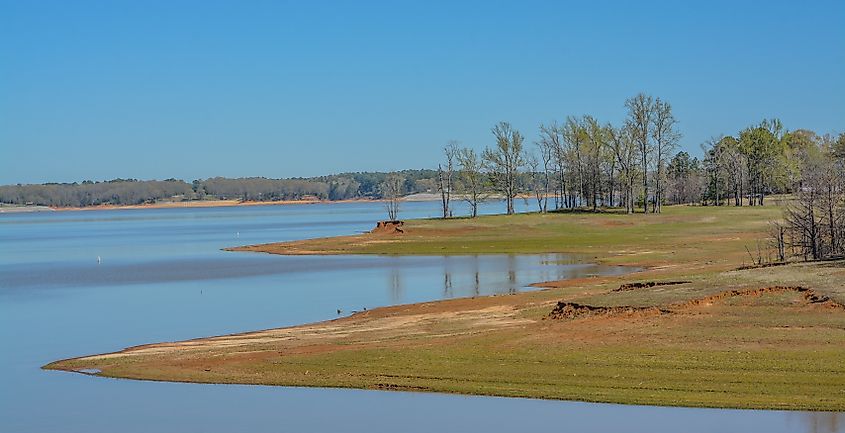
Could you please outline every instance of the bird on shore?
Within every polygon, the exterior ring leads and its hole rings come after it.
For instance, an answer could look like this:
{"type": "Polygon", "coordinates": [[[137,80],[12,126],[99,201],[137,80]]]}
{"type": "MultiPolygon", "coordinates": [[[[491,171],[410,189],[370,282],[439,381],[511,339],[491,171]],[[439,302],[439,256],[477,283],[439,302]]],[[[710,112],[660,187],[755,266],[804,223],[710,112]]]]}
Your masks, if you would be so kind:
{"type": "Polygon", "coordinates": [[[101,264],[101,257],[99,256],[97,256],[97,263],[100,264],[101,264]]]}

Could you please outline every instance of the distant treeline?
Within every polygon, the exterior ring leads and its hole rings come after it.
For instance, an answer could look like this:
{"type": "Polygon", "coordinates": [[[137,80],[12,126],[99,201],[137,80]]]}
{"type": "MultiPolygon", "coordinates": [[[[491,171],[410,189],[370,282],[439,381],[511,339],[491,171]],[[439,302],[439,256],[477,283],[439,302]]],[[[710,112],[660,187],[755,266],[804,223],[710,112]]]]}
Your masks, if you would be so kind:
{"type": "MultiPolygon", "coordinates": [[[[182,201],[212,199],[232,199],[246,201],[273,201],[306,199],[339,200],[361,198],[382,198],[381,187],[389,173],[377,172],[358,172],[308,178],[271,179],[259,177],[230,179],[219,177],[193,181],[191,184],[179,179],[155,180],[120,179],[97,182],[87,180],[80,183],[56,183],[0,186],[0,202],[19,205],[37,205],[63,207],[80,207],[100,205],[134,205],[166,200],[182,201]]],[[[409,194],[435,191],[437,172],[433,170],[406,170],[399,172],[404,180],[402,186],[402,194],[409,194]]]]}

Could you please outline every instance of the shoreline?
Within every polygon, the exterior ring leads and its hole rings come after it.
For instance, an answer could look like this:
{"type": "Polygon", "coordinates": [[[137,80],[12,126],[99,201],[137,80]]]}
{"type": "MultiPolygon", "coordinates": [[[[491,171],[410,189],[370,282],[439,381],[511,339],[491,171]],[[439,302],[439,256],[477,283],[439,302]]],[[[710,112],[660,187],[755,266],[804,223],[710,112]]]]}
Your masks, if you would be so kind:
{"type": "Polygon", "coordinates": [[[98,210],[131,210],[154,209],[202,208],[235,207],[265,206],[304,205],[339,203],[370,202],[375,201],[370,199],[332,201],[330,200],[291,200],[269,201],[251,201],[229,200],[203,200],[179,202],[160,202],[148,204],[132,205],[101,205],[77,207],[49,207],[52,211],[61,212],[87,211],[98,210]]]}
{"type": "Polygon", "coordinates": [[[517,244],[522,254],[565,250],[599,263],[642,267],[642,271],[628,274],[533,283],[539,290],[510,295],[474,297],[382,307],[322,322],[179,341],[147,344],[109,353],[76,357],[50,363],[42,368],[106,377],[159,381],[415,391],[624,404],[745,409],[840,411],[844,409],[845,370],[829,368],[844,356],[845,292],[840,284],[845,264],[794,263],[774,268],[740,269],[744,259],[743,240],[766,227],[766,216],[777,209],[737,209],[674,208],[661,215],[642,218],[614,215],[539,215],[482,217],[479,221],[457,220],[408,221],[405,234],[366,234],[255,246],[260,251],[278,254],[427,254],[478,253],[514,253],[492,250],[517,244]],[[721,228],[707,227],[680,240],[673,231],[658,239],[641,246],[642,230],[662,230],[667,222],[697,225],[716,220],[721,228]],[[542,237],[552,232],[542,226],[549,219],[574,229],[560,232],[561,239],[549,243],[542,237]],[[504,244],[488,244],[501,233],[509,235],[504,244]],[[601,243],[604,235],[613,249],[601,243]],[[624,237],[632,229],[637,236],[624,237]]]}
{"type": "Polygon", "coordinates": [[[47,212],[67,212],[113,210],[173,209],[194,208],[241,207],[261,206],[310,205],[342,203],[374,203],[382,201],[375,199],[365,199],[328,200],[296,200],[262,201],[218,200],[202,200],[178,202],[162,202],[132,205],[117,205],[109,204],[86,206],[68,206],[64,207],[35,205],[25,206],[6,204],[0,207],[0,213],[24,213],[47,212]]]}
{"type": "MultiPolygon", "coordinates": [[[[106,204],[86,206],[57,206],[35,205],[19,205],[4,203],[0,206],[0,213],[58,212],[94,211],[99,210],[131,210],[154,209],[203,208],[265,206],[304,205],[339,204],[348,203],[383,203],[384,199],[366,198],[356,198],[352,199],[332,200],[314,199],[292,200],[261,201],[219,200],[165,201],[133,205],[122,205],[106,204]]],[[[401,202],[425,202],[440,201],[439,195],[423,193],[403,197],[401,202]]]]}

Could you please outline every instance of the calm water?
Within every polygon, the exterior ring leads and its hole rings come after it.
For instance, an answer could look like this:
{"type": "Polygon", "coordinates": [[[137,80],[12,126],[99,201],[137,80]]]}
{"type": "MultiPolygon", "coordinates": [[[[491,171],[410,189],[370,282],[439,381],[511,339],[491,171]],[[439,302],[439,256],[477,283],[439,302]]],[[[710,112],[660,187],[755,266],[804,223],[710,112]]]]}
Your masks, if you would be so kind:
{"type": "MultiPolygon", "coordinates": [[[[135,210],[0,215],[0,432],[312,432],[474,431],[485,432],[539,430],[566,431],[845,432],[843,414],[687,409],[369,391],[155,383],[105,379],[38,369],[41,365],[60,358],[118,350],[126,346],[290,325],[327,319],[359,309],[444,298],[516,292],[536,281],[623,272],[620,268],[583,264],[566,255],[426,257],[289,257],[219,251],[227,246],[353,233],[368,230],[384,212],[379,204],[353,203],[348,204],[199,209],[135,210]]],[[[438,203],[406,203],[403,218],[436,216],[438,203]]],[[[497,213],[502,206],[492,202],[482,210],[497,213]]]]}

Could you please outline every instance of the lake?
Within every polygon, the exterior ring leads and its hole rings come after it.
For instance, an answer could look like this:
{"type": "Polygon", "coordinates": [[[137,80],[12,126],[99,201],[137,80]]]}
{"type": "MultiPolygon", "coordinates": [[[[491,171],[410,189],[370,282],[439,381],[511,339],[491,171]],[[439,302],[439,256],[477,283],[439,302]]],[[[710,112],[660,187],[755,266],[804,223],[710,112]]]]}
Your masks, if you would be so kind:
{"type": "MultiPolygon", "coordinates": [[[[0,214],[0,432],[335,432],[454,431],[503,432],[533,430],[573,431],[714,432],[845,432],[844,414],[673,408],[377,391],[139,382],[40,370],[40,366],[57,359],[118,350],[128,346],[285,326],[336,318],[365,308],[449,298],[512,293],[529,289],[532,282],[626,272],[630,270],[579,262],[578,258],[560,254],[427,257],[357,256],[280,256],[220,251],[225,247],[368,231],[385,212],[379,203],[340,203],[334,204],[0,214]]],[[[438,202],[403,203],[401,218],[436,217],[438,202]]],[[[502,212],[501,203],[486,203],[482,213],[502,212]]]]}

